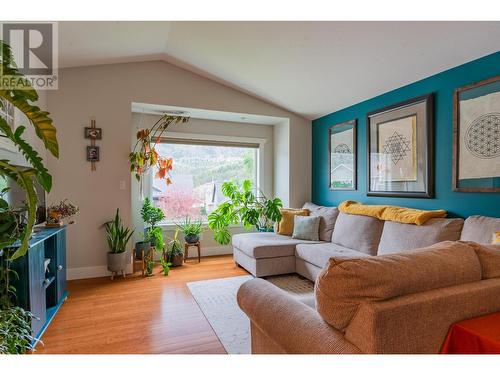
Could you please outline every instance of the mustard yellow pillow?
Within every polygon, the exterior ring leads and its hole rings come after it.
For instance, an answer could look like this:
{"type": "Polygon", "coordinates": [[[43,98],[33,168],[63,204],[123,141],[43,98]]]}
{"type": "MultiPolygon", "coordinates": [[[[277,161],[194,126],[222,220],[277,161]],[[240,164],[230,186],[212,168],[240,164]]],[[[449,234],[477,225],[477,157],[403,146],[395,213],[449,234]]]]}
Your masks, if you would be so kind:
{"type": "Polygon", "coordinates": [[[493,236],[492,244],[495,245],[500,245],[500,231],[498,231],[494,233],[493,236]]]}
{"type": "Polygon", "coordinates": [[[281,215],[282,213],[282,218],[278,225],[277,233],[283,235],[290,236],[293,234],[294,226],[294,216],[309,216],[311,210],[305,209],[299,209],[287,208],[285,209],[280,209],[281,215]]]}

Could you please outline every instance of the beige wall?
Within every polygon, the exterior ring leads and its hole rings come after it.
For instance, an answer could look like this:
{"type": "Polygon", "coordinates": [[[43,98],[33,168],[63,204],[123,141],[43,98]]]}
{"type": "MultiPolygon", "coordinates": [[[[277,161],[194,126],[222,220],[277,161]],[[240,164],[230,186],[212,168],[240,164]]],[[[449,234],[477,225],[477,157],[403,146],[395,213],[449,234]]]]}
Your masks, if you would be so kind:
{"type": "MultiPolygon", "coordinates": [[[[81,209],[76,225],[71,226],[68,231],[68,258],[69,277],[99,276],[105,274],[106,262],[106,247],[102,224],[113,216],[115,209],[119,208],[125,223],[132,224],[130,175],[127,156],[130,151],[130,128],[132,123],[131,102],[138,102],[251,114],[284,117],[289,119],[288,151],[282,144],[278,151],[282,157],[288,152],[288,166],[275,165],[278,169],[275,174],[281,176],[275,184],[276,194],[281,195],[278,185],[288,187],[286,203],[297,207],[310,198],[311,164],[311,123],[307,120],[250,96],[164,62],[150,62],[63,69],[59,73],[59,90],[48,93],[48,106],[57,127],[60,146],[60,160],[49,157],[48,165],[54,179],[54,187],[48,202],[54,202],[66,198],[80,205],[81,209]],[[91,173],[90,165],[85,159],[85,146],[90,143],[83,138],[83,127],[89,124],[91,115],[96,117],[98,127],[103,127],[103,140],[99,141],[101,161],[97,165],[97,171],[91,173]],[[119,188],[121,180],[126,182],[124,191],[119,188]],[[288,184],[283,184],[283,180],[287,180],[288,184]]],[[[275,132],[274,146],[276,151],[276,136],[282,137],[275,132]]]]}

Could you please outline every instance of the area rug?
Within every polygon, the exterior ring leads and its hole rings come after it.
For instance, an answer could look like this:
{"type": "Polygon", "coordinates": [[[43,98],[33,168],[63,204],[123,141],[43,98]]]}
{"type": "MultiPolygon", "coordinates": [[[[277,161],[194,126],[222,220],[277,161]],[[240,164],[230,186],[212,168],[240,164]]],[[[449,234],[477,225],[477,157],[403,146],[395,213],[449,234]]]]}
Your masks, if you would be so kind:
{"type": "MultiPolygon", "coordinates": [[[[239,288],[243,283],[253,278],[252,276],[240,276],[228,278],[217,279],[194,282],[187,283],[188,288],[228,354],[251,354],[250,331],[250,324],[248,318],[239,307],[236,300],[236,295],[239,288]]],[[[271,277],[266,279],[295,297],[301,299],[313,295],[313,283],[308,280],[302,279],[297,276],[292,275],[271,277]]]]}

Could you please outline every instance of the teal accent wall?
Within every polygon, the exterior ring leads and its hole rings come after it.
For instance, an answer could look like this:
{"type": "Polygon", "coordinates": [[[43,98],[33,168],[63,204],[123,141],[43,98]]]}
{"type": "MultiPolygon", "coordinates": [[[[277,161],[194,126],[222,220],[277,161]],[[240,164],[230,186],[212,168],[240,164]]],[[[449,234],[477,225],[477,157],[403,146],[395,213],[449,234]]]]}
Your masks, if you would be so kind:
{"type": "Polygon", "coordinates": [[[445,209],[453,216],[465,217],[475,214],[500,217],[500,193],[465,193],[452,191],[452,169],[453,93],[456,88],[492,77],[500,75],[500,51],[416,82],[319,118],[312,122],[312,201],[318,204],[334,206],[345,200],[350,199],[369,204],[388,204],[425,209],[445,209]],[[434,141],[435,199],[382,197],[368,197],[366,176],[367,164],[367,156],[366,143],[367,139],[366,114],[372,111],[432,92],[435,94],[434,99],[434,141]],[[332,125],[357,118],[358,123],[357,134],[357,157],[358,187],[356,191],[331,191],[328,187],[329,172],[328,128],[332,125]]]}

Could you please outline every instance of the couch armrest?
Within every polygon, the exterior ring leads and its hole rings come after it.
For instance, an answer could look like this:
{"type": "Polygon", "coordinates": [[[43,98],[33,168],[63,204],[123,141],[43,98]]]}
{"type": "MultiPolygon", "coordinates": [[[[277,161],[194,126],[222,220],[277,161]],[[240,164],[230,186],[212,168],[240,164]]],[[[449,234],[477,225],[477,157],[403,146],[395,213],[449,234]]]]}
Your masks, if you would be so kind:
{"type": "Polygon", "coordinates": [[[344,338],[343,334],[325,322],[315,310],[295,299],[271,283],[257,278],[244,283],[240,288],[237,295],[238,304],[251,320],[252,325],[258,328],[272,343],[269,347],[277,347],[286,353],[294,353],[311,354],[315,353],[352,354],[361,353],[358,348],[344,338]]]}

